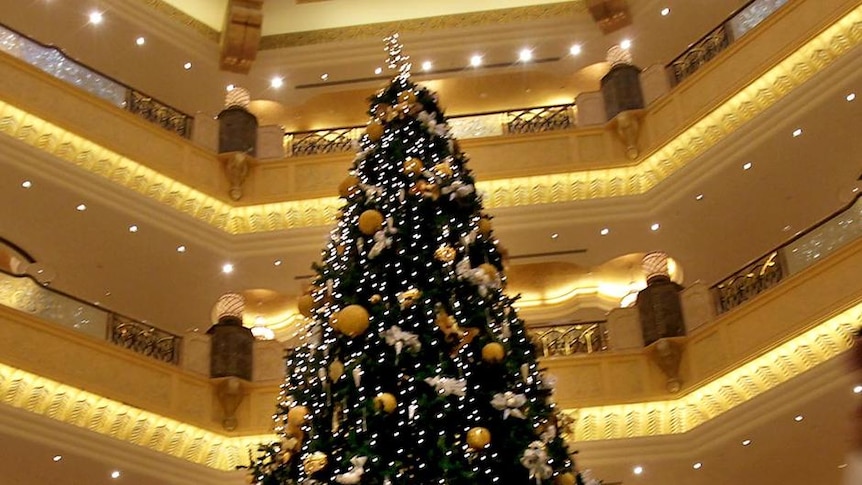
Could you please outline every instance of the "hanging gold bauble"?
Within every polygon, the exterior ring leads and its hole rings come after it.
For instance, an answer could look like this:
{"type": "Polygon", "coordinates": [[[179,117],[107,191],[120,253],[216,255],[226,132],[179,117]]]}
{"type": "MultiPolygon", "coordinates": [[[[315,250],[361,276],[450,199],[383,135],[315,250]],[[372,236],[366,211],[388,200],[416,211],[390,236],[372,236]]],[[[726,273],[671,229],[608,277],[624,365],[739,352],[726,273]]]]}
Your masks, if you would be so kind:
{"type": "Polygon", "coordinates": [[[354,304],[346,307],[332,315],[330,319],[330,324],[338,331],[350,337],[357,337],[366,331],[369,325],[369,313],[363,306],[354,304]]]}
{"type": "Polygon", "coordinates": [[[382,411],[388,414],[394,412],[397,406],[397,401],[394,395],[390,393],[379,393],[374,399],[374,406],[378,411],[382,411]]]}
{"type": "Polygon", "coordinates": [[[478,229],[481,235],[485,237],[489,236],[492,230],[492,224],[490,219],[486,217],[482,217],[478,222],[478,229]]]}
{"type": "Polygon", "coordinates": [[[409,104],[412,104],[416,102],[416,94],[411,91],[406,90],[398,93],[397,97],[398,101],[409,104]]]}
{"type": "Polygon", "coordinates": [[[380,140],[384,132],[384,127],[380,122],[376,121],[372,121],[366,128],[366,133],[369,138],[372,142],[376,142],[380,140]]]}
{"type": "Polygon", "coordinates": [[[361,232],[366,235],[374,235],[381,227],[384,220],[383,216],[379,211],[372,209],[363,211],[359,218],[358,225],[361,232]]]}
{"type": "Polygon", "coordinates": [[[491,441],[491,433],[487,428],[481,427],[472,427],[467,433],[466,441],[469,447],[474,450],[479,450],[483,449],[489,445],[491,441]]]}
{"type": "Polygon", "coordinates": [[[297,307],[300,314],[306,317],[312,317],[312,312],[315,306],[314,297],[310,294],[304,294],[298,297],[297,303],[297,307]]]}
{"type": "Polygon", "coordinates": [[[421,173],[424,168],[424,164],[419,158],[411,157],[404,161],[403,166],[403,170],[405,174],[410,175],[417,175],[421,173]]]}
{"type": "Polygon", "coordinates": [[[415,288],[411,288],[411,289],[398,293],[397,296],[401,309],[406,309],[413,306],[416,302],[421,296],[421,291],[415,288]]]}
{"type": "Polygon", "coordinates": [[[495,364],[502,362],[505,357],[505,349],[503,345],[497,342],[492,342],[485,345],[481,350],[482,360],[486,362],[486,363],[495,364]]]}
{"type": "Polygon", "coordinates": [[[328,462],[327,454],[319,451],[316,451],[307,456],[303,461],[303,466],[305,473],[311,475],[325,468],[328,462]]]}
{"type": "Polygon", "coordinates": [[[347,198],[358,190],[359,179],[357,177],[350,175],[345,178],[338,186],[338,192],[341,197],[347,198]]]}
{"type": "Polygon", "coordinates": [[[567,472],[557,476],[554,480],[554,485],[576,485],[576,477],[571,473],[567,472]]]}
{"type": "Polygon", "coordinates": [[[373,114],[377,120],[385,119],[387,113],[391,108],[389,104],[383,103],[379,103],[374,109],[373,114]]]}
{"type": "Polygon", "coordinates": [[[293,456],[292,452],[286,450],[281,452],[281,462],[286,464],[290,462],[293,456]]]}
{"type": "Polygon", "coordinates": [[[479,265],[478,269],[485,273],[485,274],[489,279],[493,280],[497,278],[498,274],[497,268],[493,265],[489,263],[484,263],[479,265]]]}
{"type": "Polygon", "coordinates": [[[329,365],[328,372],[329,379],[333,382],[335,382],[339,380],[343,374],[344,370],[344,364],[340,360],[336,359],[329,365]]]}
{"type": "Polygon", "coordinates": [[[445,161],[437,164],[433,166],[433,170],[439,174],[446,177],[452,176],[453,172],[449,161],[445,161]]]}
{"type": "Polygon", "coordinates": [[[424,180],[421,180],[416,183],[418,189],[423,196],[432,200],[435,201],[439,198],[440,194],[440,189],[437,184],[428,182],[424,180]]]}
{"type": "Polygon", "coordinates": [[[377,304],[381,302],[382,300],[382,296],[379,294],[374,294],[369,298],[369,302],[372,304],[377,304]]]}
{"type": "Polygon", "coordinates": [[[434,256],[438,261],[445,262],[450,262],[454,260],[456,255],[456,250],[447,244],[443,244],[435,250],[434,256]]]}
{"type": "Polygon", "coordinates": [[[288,411],[287,418],[287,423],[291,426],[297,428],[304,424],[308,416],[309,412],[308,408],[304,406],[295,406],[288,411]]]}

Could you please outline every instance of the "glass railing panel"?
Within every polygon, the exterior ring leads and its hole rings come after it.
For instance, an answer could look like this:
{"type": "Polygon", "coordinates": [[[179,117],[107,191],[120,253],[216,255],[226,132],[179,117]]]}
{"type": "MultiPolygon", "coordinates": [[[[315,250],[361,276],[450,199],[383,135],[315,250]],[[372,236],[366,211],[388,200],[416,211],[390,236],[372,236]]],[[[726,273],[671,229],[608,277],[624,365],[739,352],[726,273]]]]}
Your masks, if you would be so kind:
{"type": "Polygon", "coordinates": [[[837,215],[792,242],[783,249],[783,254],[789,274],[794,274],[817,262],[837,250],[862,236],[862,198],[857,198],[855,203],[837,215]]]}
{"type": "Polygon", "coordinates": [[[0,304],[27,313],[99,339],[104,339],[107,333],[107,326],[109,319],[109,313],[103,310],[42,287],[27,277],[16,277],[0,272],[0,304]]]}
{"type": "Polygon", "coordinates": [[[755,0],[741,10],[729,20],[727,24],[733,39],[737,39],[755,27],[761,22],[785,4],[788,0],[755,0]]]}

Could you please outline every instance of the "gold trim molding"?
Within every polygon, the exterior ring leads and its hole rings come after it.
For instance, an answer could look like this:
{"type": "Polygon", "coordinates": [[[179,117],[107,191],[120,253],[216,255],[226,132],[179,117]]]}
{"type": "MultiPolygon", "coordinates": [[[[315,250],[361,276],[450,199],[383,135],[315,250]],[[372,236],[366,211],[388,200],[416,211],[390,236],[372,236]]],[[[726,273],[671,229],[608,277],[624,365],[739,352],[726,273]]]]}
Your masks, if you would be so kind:
{"type": "Polygon", "coordinates": [[[685,433],[757,397],[783,383],[849,350],[853,344],[853,334],[862,324],[862,302],[850,308],[757,358],[675,400],[582,408],[565,410],[575,421],[573,438],[577,442],[680,434],[685,433]]]}
{"type": "Polygon", "coordinates": [[[551,19],[570,17],[585,11],[584,0],[576,0],[561,3],[509,8],[467,13],[445,15],[434,17],[403,20],[336,28],[268,35],[261,38],[259,50],[268,50],[361,39],[380,39],[395,32],[404,33],[424,33],[452,29],[551,19]]]}
{"type": "MultiPolygon", "coordinates": [[[[633,166],[493,180],[478,183],[477,188],[485,193],[485,208],[492,209],[644,194],[770,107],[862,42],[862,7],[860,5],[680,134],[633,166]]],[[[310,199],[237,207],[208,195],[13,106],[0,102],[0,131],[27,144],[103,178],[159,202],[230,234],[258,233],[331,224],[341,202],[335,197],[310,199]]]]}
{"type": "Polygon", "coordinates": [[[260,443],[274,441],[275,435],[228,437],[146,411],[9,366],[0,363],[0,403],[110,437],[114,438],[217,470],[232,471],[238,466],[248,464],[250,450],[255,451],[260,443]]]}
{"type": "Polygon", "coordinates": [[[142,4],[156,11],[161,15],[172,21],[179,23],[193,30],[208,39],[217,43],[220,39],[220,32],[216,30],[192,16],[161,0],[137,0],[142,4]]]}

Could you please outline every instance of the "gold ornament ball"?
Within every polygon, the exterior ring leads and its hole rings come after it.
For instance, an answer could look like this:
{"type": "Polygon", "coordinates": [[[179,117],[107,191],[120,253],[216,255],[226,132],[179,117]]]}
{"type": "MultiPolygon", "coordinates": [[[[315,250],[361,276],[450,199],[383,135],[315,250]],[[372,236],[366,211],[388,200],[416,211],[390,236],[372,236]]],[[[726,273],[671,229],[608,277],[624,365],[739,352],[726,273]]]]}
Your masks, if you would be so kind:
{"type": "Polygon", "coordinates": [[[493,265],[489,263],[484,263],[479,265],[479,269],[483,271],[489,279],[495,279],[498,273],[497,268],[493,265]]]}
{"type": "Polygon", "coordinates": [[[337,330],[350,337],[357,337],[366,331],[369,325],[369,313],[362,305],[350,305],[335,313],[331,318],[331,325],[337,330]]]}
{"type": "Polygon", "coordinates": [[[379,294],[373,294],[369,299],[370,303],[373,304],[377,304],[381,302],[382,300],[382,296],[379,294]]]}
{"type": "Polygon", "coordinates": [[[328,371],[328,375],[331,381],[334,382],[338,381],[343,374],[344,370],[344,364],[339,360],[334,360],[330,365],[328,371]]]}
{"type": "Polygon", "coordinates": [[[403,164],[403,170],[405,174],[410,175],[416,175],[422,172],[424,165],[420,159],[416,158],[410,158],[405,160],[403,164]]]}
{"type": "Polygon", "coordinates": [[[247,475],[246,476],[246,483],[250,485],[257,483],[257,479],[256,474],[252,473],[247,475]]]}
{"type": "Polygon", "coordinates": [[[309,412],[308,408],[304,406],[295,406],[288,411],[287,418],[288,425],[292,426],[297,428],[304,424],[308,416],[309,412]]]}
{"type": "Polygon", "coordinates": [[[283,451],[281,455],[281,462],[285,464],[290,462],[293,456],[292,452],[288,451],[283,451]]]}
{"type": "Polygon", "coordinates": [[[353,194],[358,188],[359,180],[357,177],[351,175],[347,177],[339,184],[338,188],[338,192],[341,197],[346,198],[353,194]]]}
{"type": "Polygon", "coordinates": [[[575,476],[571,473],[567,472],[557,476],[554,481],[554,485],[575,485],[576,481],[575,476]]]}
{"type": "Polygon", "coordinates": [[[310,475],[315,473],[325,468],[328,462],[327,454],[317,451],[307,456],[303,461],[303,467],[305,472],[310,475]]]}
{"type": "Polygon", "coordinates": [[[434,165],[433,170],[442,175],[447,177],[452,176],[453,172],[450,163],[447,161],[445,161],[434,165]]]}
{"type": "Polygon", "coordinates": [[[489,445],[491,441],[491,433],[487,428],[481,427],[474,427],[468,430],[466,440],[470,448],[474,450],[479,450],[483,449],[489,445]]]}
{"type": "Polygon", "coordinates": [[[411,91],[402,91],[398,93],[398,100],[403,103],[412,104],[416,102],[416,94],[411,91]]]}
{"type": "Polygon", "coordinates": [[[456,255],[456,250],[450,246],[445,243],[436,249],[434,255],[436,260],[443,262],[450,262],[454,260],[456,255]]]}
{"type": "Polygon", "coordinates": [[[302,294],[298,299],[297,304],[298,310],[303,316],[308,317],[312,317],[312,312],[315,306],[314,297],[310,294],[302,294]]]}
{"type": "Polygon", "coordinates": [[[483,347],[481,352],[482,358],[486,363],[495,364],[502,362],[505,356],[505,349],[502,344],[496,342],[492,342],[487,344],[483,347]]]}
{"type": "Polygon", "coordinates": [[[382,124],[376,121],[372,121],[366,128],[366,133],[370,140],[373,142],[379,141],[381,139],[384,132],[384,128],[382,124]]]}
{"type": "Polygon", "coordinates": [[[397,405],[397,401],[394,395],[390,393],[379,393],[374,399],[374,405],[377,410],[390,414],[395,411],[397,405]]]}
{"type": "Polygon", "coordinates": [[[486,217],[482,217],[478,223],[478,227],[479,231],[483,236],[488,237],[492,230],[492,225],[491,220],[486,217]]]}
{"type": "Polygon", "coordinates": [[[365,211],[360,215],[358,223],[360,231],[361,232],[366,235],[374,235],[381,227],[384,220],[383,216],[378,210],[370,209],[365,211]]]}

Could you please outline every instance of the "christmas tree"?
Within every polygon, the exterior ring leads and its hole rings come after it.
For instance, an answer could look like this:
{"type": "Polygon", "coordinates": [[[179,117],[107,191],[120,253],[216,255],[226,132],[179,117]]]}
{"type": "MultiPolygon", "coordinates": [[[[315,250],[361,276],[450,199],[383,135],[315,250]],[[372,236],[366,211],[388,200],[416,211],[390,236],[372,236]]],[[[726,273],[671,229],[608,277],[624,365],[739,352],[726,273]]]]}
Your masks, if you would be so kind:
{"type": "Polygon", "coordinates": [[[535,349],[504,288],[503,257],[465,157],[449,130],[435,94],[413,83],[396,35],[389,39],[389,65],[400,73],[371,99],[368,124],[351,169],[338,191],[345,201],[316,270],[314,285],[299,300],[300,311],[312,320],[305,344],[288,354],[286,378],[275,418],[279,442],[264,446],[250,468],[249,482],[266,485],[285,484],[465,485],[482,484],[574,484],[581,481],[574,469],[551,398],[551,384],[538,368],[535,349]]]}

